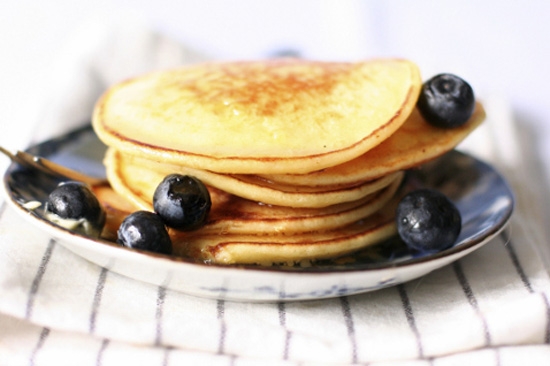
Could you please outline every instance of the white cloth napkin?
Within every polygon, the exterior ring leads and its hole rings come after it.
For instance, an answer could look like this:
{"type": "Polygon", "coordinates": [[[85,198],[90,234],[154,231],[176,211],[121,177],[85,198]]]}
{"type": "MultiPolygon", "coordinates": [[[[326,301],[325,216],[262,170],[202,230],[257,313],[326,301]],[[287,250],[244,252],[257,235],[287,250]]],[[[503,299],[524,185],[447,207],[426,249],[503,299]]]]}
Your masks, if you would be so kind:
{"type": "MultiPolygon", "coordinates": [[[[306,364],[433,365],[547,365],[550,361],[550,283],[547,270],[548,245],[542,213],[543,197],[537,197],[539,180],[529,148],[518,137],[520,131],[502,100],[486,99],[488,121],[460,147],[495,164],[509,179],[519,200],[510,226],[490,243],[459,261],[409,283],[370,293],[326,300],[265,304],[240,303],[197,298],[127,278],[95,265],[77,256],[19,216],[3,199],[0,208],[0,365],[199,365],[306,364]]],[[[106,86],[125,77],[159,67],[198,61],[205,58],[140,26],[114,28],[88,28],[77,36],[53,74],[55,81],[46,101],[48,106],[35,141],[61,133],[88,121],[94,101],[106,86]]]]}

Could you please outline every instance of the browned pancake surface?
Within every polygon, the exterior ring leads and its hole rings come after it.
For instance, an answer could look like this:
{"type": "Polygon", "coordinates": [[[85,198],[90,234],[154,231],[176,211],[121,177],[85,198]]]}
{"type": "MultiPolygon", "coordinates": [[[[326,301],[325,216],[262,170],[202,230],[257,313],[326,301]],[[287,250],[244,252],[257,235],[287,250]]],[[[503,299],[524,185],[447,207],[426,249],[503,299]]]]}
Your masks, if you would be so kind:
{"type": "Polygon", "coordinates": [[[389,59],[355,63],[319,62],[300,60],[280,60],[205,64],[149,74],[114,86],[101,97],[94,110],[93,125],[98,135],[106,144],[131,155],[141,156],[154,160],[225,173],[304,173],[339,164],[352,159],[377,145],[398,129],[413,109],[421,86],[420,74],[416,65],[408,61],[389,59]]]}

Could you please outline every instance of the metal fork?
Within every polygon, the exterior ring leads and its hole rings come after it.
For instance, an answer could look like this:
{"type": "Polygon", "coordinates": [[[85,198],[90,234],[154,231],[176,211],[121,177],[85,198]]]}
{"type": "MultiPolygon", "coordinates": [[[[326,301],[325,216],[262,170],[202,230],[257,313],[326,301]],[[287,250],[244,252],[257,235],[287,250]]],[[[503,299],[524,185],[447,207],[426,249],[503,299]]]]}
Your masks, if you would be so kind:
{"type": "Polygon", "coordinates": [[[106,180],[102,178],[93,177],[58,164],[44,158],[40,157],[21,151],[16,151],[15,154],[0,146],[0,152],[9,157],[14,162],[31,169],[35,169],[53,175],[61,176],[72,180],[76,180],[93,186],[100,185],[106,183],[106,180]]]}

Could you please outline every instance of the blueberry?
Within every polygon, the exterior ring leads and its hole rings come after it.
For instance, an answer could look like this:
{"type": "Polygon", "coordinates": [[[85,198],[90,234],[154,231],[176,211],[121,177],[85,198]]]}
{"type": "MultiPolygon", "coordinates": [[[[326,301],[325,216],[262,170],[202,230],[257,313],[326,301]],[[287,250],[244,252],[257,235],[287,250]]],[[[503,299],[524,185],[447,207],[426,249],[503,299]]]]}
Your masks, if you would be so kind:
{"type": "Polygon", "coordinates": [[[103,208],[94,194],[88,186],[83,183],[74,181],[69,181],[60,184],[51,192],[45,205],[46,217],[57,224],[84,234],[94,236],[99,236],[105,223],[106,218],[103,208]]]}
{"type": "Polygon", "coordinates": [[[170,254],[172,251],[172,245],[170,237],[166,228],[161,218],[155,213],[147,211],[136,211],[125,218],[121,224],[117,232],[117,243],[121,244],[129,248],[137,249],[164,254],[170,254]]]}
{"type": "Polygon", "coordinates": [[[424,83],[417,103],[418,109],[428,123],[438,127],[447,128],[452,128],[461,126],[470,118],[474,110],[475,104],[475,99],[473,90],[469,84],[459,77],[451,74],[438,74],[424,83]]]}
{"type": "Polygon", "coordinates": [[[160,216],[167,226],[181,230],[188,231],[196,229],[200,227],[205,223],[211,207],[211,201],[209,192],[205,185],[197,178],[190,176],[175,174],[171,174],[166,177],[155,190],[153,198],[153,206],[156,213],[160,216]]]}
{"type": "Polygon", "coordinates": [[[434,190],[424,189],[420,189],[411,192],[402,198],[397,208],[396,222],[399,235],[409,248],[419,252],[435,252],[449,248],[455,243],[461,230],[461,218],[460,213],[454,204],[443,194],[434,190]]]}

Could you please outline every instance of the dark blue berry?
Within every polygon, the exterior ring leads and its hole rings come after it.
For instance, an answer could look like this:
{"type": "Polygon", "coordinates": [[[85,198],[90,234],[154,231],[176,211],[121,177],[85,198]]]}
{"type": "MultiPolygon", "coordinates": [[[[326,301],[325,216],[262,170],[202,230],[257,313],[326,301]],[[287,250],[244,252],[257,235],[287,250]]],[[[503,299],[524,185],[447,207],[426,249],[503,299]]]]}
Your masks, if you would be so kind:
{"type": "Polygon", "coordinates": [[[169,255],[172,251],[172,245],[170,237],[164,223],[158,215],[152,212],[146,211],[136,211],[125,218],[118,229],[117,236],[118,236],[117,243],[121,244],[129,248],[142,250],[169,255]]]}
{"type": "Polygon", "coordinates": [[[199,228],[205,223],[211,207],[211,201],[209,192],[205,185],[197,178],[190,176],[175,174],[167,176],[159,185],[154,193],[153,200],[153,206],[156,213],[160,216],[167,226],[177,229],[187,231],[193,230],[199,228]]]}
{"type": "Polygon", "coordinates": [[[458,127],[466,123],[473,113],[475,106],[475,99],[473,90],[469,84],[459,77],[451,74],[438,74],[424,83],[417,103],[418,109],[428,123],[438,127],[447,128],[451,128],[458,127]]]}
{"type": "Polygon", "coordinates": [[[67,224],[69,220],[82,221],[74,226],[74,230],[88,235],[99,236],[106,220],[105,213],[97,198],[88,186],[83,183],[74,181],[70,181],[59,184],[55,190],[51,192],[45,206],[46,213],[51,220],[60,224],[67,224]]]}
{"type": "Polygon", "coordinates": [[[454,204],[443,194],[437,191],[426,189],[421,189],[409,193],[401,200],[397,208],[396,222],[399,234],[402,240],[406,243],[409,248],[419,252],[435,252],[449,248],[455,243],[461,230],[461,217],[460,213],[454,204]]]}

